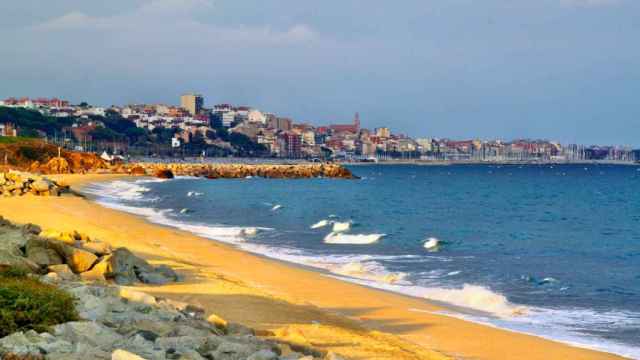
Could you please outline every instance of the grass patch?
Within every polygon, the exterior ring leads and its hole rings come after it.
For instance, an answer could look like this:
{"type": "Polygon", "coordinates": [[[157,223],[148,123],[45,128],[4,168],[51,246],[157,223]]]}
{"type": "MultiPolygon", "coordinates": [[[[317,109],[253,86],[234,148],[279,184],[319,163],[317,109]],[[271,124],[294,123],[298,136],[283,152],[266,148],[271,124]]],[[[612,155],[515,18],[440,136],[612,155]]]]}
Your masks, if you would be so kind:
{"type": "Polygon", "coordinates": [[[53,286],[39,282],[39,280],[27,277],[24,273],[16,270],[7,270],[0,273],[0,338],[18,331],[33,330],[40,332],[47,331],[54,325],[80,319],[75,309],[75,300],[73,296],[53,286]]]}

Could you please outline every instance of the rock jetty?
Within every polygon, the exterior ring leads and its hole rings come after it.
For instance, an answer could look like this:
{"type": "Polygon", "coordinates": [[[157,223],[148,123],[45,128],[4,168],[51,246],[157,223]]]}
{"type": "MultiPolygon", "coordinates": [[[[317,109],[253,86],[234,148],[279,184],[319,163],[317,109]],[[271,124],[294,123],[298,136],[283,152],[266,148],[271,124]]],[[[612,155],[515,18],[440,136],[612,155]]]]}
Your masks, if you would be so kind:
{"type": "Polygon", "coordinates": [[[127,172],[133,175],[143,175],[154,176],[162,178],[171,178],[174,176],[186,176],[205,177],[211,179],[229,178],[238,179],[250,177],[255,177],[285,179],[312,178],[322,177],[327,178],[356,179],[357,177],[352,174],[350,170],[338,164],[326,163],[317,163],[286,165],[284,164],[194,164],[174,163],[170,164],[152,163],[139,163],[128,166],[127,172]]]}
{"type": "Polygon", "coordinates": [[[19,331],[0,339],[0,360],[82,360],[86,359],[137,360],[175,359],[186,360],[312,360],[316,359],[341,360],[338,355],[317,350],[307,344],[280,341],[270,331],[257,331],[239,324],[229,322],[216,314],[190,304],[150,295],[123,284],[145,283],[158,284],[177,280],[177,274],[167,267],[154,267],[124,248],[112,250],[108,245],[79,232],[42,231],[37,225],[16,226],[0,217],[0,270],[19,267],[32,273],[28,276],[66,291],[76,299],[75,307],[80,319],[52,326],[45,332],[30,330],[19,331]]]}
{"type": "Polygon", "coordinates": [[[63,186],[52,180],[45,177],[23,172],[12,170],[7,171],[9,172],[0,173],[0,195],[5,197],[26,195],[28,194],[40,196],[57,196],[69,190],[68,186],[63,186]]]}

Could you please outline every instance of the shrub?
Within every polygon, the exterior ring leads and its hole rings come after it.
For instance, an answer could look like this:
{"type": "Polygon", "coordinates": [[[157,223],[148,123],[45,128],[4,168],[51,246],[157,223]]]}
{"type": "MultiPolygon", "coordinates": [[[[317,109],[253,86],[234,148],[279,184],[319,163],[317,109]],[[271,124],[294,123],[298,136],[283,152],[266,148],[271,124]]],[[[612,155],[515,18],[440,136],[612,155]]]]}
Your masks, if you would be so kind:
{"type": "Polygon", "coordinates": [[[78,315],[75,309],[75,300],[73,296],[53,286],[42,283],[36,279],[30,278],[17,271],[9,270],[0,273],[0,338],[15,332],[33,329],[39,332],[48,331],[51,326],[65,322],[78,320],[78,315]]]}

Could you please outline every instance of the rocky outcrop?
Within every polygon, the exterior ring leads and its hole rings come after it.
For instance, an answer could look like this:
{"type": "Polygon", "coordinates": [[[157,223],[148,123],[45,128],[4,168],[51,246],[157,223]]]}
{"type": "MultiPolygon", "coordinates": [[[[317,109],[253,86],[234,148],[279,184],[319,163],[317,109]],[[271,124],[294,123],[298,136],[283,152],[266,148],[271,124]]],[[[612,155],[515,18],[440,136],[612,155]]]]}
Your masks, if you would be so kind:
{"type": "Polygon", "coordinates": [[[279,164],[170,164],[140,163],[131,166],[127,172],[131,174],[139,174],[152,175],[161,178],[173,178],[174,175],[179,176],[186,176],[205,177],[210,179],[229,178],[233,178],[240,179],[250,177],[277,178],[287,179],[304,178],[316,178],[320,177],[331,178],[353,179],[357,177],[352,174],[347,168],[337,164],[326,164],[318,163],[287,165],[279,164]]]}
{"type": "Polygon", "coordinates": [[[113,250],[108,243],[95,239],[76,231],[70,232],[63,232],[52,230],[42,230],[34,224],[28,224],[22,227],[15,226],[0,217],[0,268],[17,267],[29,272],[38,273],[46,271],[52,272],[63,278],[69,278],[68,273],[87,281],[101,281],[114,280],[117,284],[130,285],[136,283],[141,283],[157,285],[178,281],[178,274],[172,269],[165,265],[153,266],[143,259],[139,258],[126,248],[120,248],[113,250]]]}
{"type": "Polygon", "coordinates": [[[28,173],[10,170],[10,171],[4,173],[0,173],[0,195],[5,197],[16,196],[21,196],[29,194],[40,196],[58,196],[68,191],[68,187],[59,184],[45,177],[35,175],[28,173]]]}

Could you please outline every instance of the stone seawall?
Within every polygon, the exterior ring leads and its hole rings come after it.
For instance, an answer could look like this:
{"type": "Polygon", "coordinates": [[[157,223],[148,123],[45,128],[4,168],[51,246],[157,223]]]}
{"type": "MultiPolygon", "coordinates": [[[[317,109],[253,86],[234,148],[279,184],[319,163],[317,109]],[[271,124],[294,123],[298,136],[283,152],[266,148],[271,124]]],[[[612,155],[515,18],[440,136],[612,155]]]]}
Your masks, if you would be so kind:
{"type": "Polygon", "coordinates": [[[319,177],[347,179],[358,179],[349,169],[337,164],[306,164],[284,165],[260,164],[253,165],[247,164],[180,164],[140,163],[136,164],[128,165],[127,171],[133,175],[149,175],[164,178],[170,178],[174,176],[188,176],[205,177],[210,179],[227,178],[241,178],[252,177],[275,178],[291,179],[304,178],[315,178],[319,177]]]}

